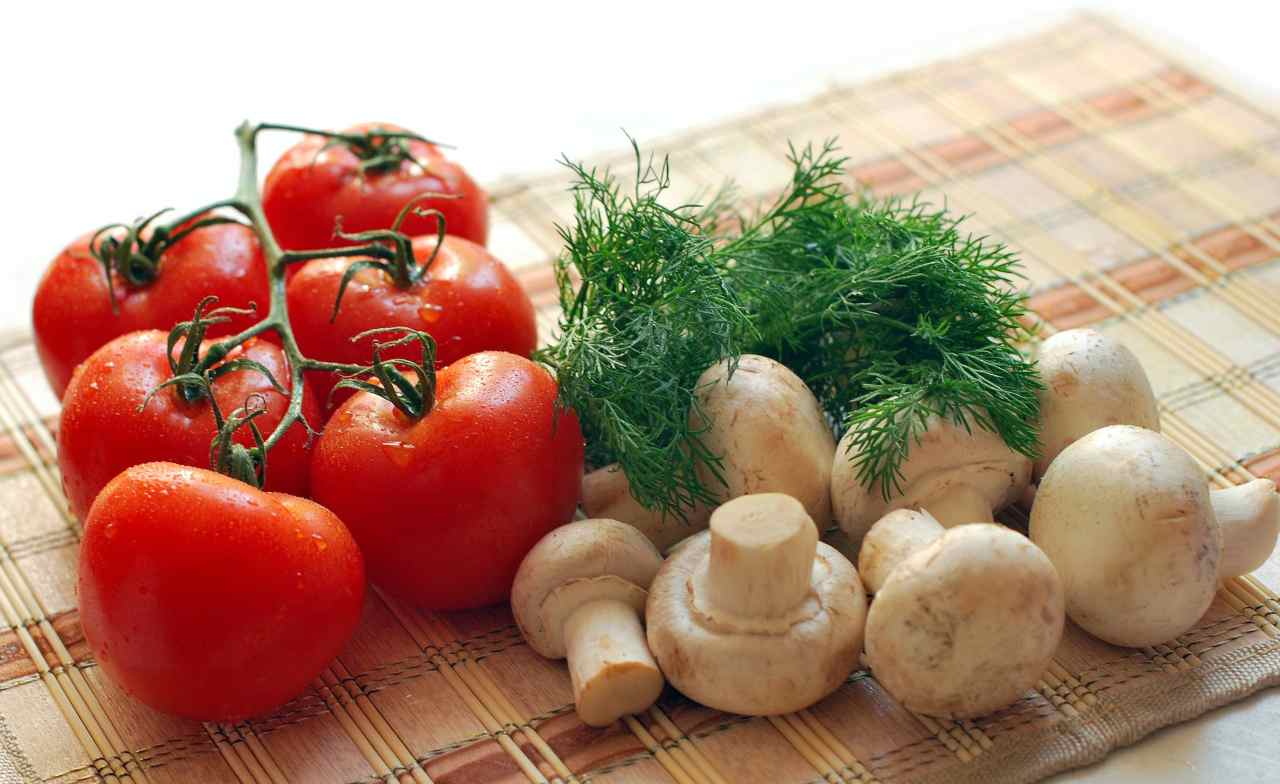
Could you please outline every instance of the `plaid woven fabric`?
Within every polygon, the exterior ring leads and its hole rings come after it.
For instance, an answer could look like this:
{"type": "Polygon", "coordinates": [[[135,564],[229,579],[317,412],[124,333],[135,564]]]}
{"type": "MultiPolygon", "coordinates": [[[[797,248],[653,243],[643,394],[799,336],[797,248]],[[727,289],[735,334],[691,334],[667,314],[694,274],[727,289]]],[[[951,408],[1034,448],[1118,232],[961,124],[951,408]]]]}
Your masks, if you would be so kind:
{"type": "MultiPolygon", "coordinates": [[[[0,782],[318,782],[818,782],[1024,782],[1100,758],[1111,749],[1280,681],[1280,599],[1263,585],[1277,573],[1228,580],[1198,627],[1165,645],[1136,650],[1111,647],[1071,627],[1039,687],[1003,711],[972,721],[942,721],[910,713],[892,700],[866,672],[858,672],[833,696],[800,714],[750,719],[705,709],[669,691],[653,710],[603,729],[586,728],[574,715],[569,677],[562,663],[545,661],[524,645],[506,607],[455,614],[422,613],[373,592],[357,637],[308,692],[268,718],[231,726],[180,721],[154,713],[123,695],[96,667],[80,633],[74,591],[80,524],[69,515],[61,495],[50,428],[57,411],[26,336],[12,336],[0,351],[0,654],[0,782]]],[[[1217,487],[1280,471],[1280,120],[1173,57],[1100,20],[1084,16],[1030,38],[867,84],[833,89],[801,104],[775,107],[646,146],[671,155],[675,200],[690,199],[732,177],[747,198],[764,197],[788,176],[787,143],[839,136],[852,178],[883,194],[916,192],[972,215],[970,230],[1006,241],[1023,254],[1032,302],[1046,332],[1088,324],[1119,338],[1141,356],[1158,394],[1165,431],[1195,457],[1217,487]]],[[[534,298],[544,336],[555,324],[555,290],[549,262],[559,248],[554,226],[572,215],[563,171],[495,183],[491,249],[514,268],[534,298]]],[[[625,177],[630,158],[620,153],[612,162],[625,177]]]]}

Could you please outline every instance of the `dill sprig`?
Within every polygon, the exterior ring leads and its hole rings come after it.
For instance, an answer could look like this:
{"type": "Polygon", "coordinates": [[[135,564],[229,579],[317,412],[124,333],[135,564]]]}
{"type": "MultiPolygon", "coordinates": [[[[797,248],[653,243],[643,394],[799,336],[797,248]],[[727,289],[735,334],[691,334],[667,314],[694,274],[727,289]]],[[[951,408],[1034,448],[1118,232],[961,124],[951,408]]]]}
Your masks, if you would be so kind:
{"type": "MultiPolygon", "coordinates": [[[[854,430],[849,456],[856,463],[858,479],[888,496],[901,481],[900,466],[933,414],[970,428],[976,425],[998,433],[1011,448],[1033,457],[1038,447],[1038,373],[1017,347],[1028,334],[1022,320],[1026,310],[1016,255],[1001,244],[961,232],[961,219],[919,200],[822,197],[820,209],[803,210],[770,227],[769,236],[740,250],[733,283],[752,314],[759,340],[746,349],[776,358],[807,382],[837,426],[837,434],[854,430]]],[[[830,141],[824,147],[790,151],[798,182],[809,182],[806,172],[819,172],[819,182],[828,186],[843,163],[830,141]]]]}
{"type": "Polygon", "coordinates": [[[702,371],[724,358],[740,355],[744,339],[755,334],[749,316],[727,281],[728,269],[718,261],[714,227],[725,214],[725,197],[714,198],[706,205],[665,206],[660,199],[670,186],[669,161],[644,160],[633,141],[636,157],[635,186],[625,193],[611,174],[563,160],[574,176],[575,225],[557,227],[565,246],[555,265],[562,310],[557,339],[537,356],[556,370],[562,403],[575,409],[583,425],[589,466],[620,463],[638,502],[681,518],[697,502],[714,503],[717,489],[704,485],[705,468],[718,480],[720,459],[701,444],[689,423],[696,382],[702,371]]]}

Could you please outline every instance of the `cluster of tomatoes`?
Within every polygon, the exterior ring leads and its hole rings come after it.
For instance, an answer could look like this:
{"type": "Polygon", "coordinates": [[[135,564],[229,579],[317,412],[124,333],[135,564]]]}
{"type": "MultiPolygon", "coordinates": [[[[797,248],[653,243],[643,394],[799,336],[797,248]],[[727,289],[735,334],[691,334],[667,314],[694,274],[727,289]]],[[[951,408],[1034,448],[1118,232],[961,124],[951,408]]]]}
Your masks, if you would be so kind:
{"type": "MultiPolygon", "coordinates": [[[[582,434],[574,413],[557,409],[557,385],[548,371],[528,359],[536,340],[533,306],[508,269],[486,250],[488,198],[463,169],[425,139],[387,134],[389,126],[359,126],[334,136],[308,135],[277,162],[263,184],[260,206],[270,229],[201,212],[169,225],[145,221],[81,237],[55,259],[40,284],[32,310],[36,343],[47,377],[64,402],[57,435],[59,464],[70,509],[84,521],[79,593],[83,630],[102,668],[128,692],[162,711],[203,720],[235,720],[267,712],[303,691],[352,636],[363,607],[366,575],[389,594],[430,610],[462,609],[503,601],[522,556],[543,534],[573,517],[584,459],[582,434]],[[386,327],[407,327],[432,336],[437,352],[422,367],[434,380],[423,411],[406,413],[366,378],[363,391],[335,390],[338,374],[317,370],[293,375],[284,330],[306,361],[369,365],[371,345],[353,337],[386,327]],[[355,244],[354,234],[385,230],[394,223],[409,240],[420,273],[401,280],[365,258],[336,256],[268,270],[272,237],[288,252],[355,244]],[[262,487],[207,469],[218,444],[261,445],[261,434],[296,419],[271,446],[262,487]],[[274,286],[284,286],[288,317],[230,347],[217,344],[261,319],[274,286]],[[216,348],[222,356],[197,379],[186,379],[194,360],[216,348]],[[251,410],[254,427],[226,430],[227,412],[251,410]],[[203,321],[192,315],[209,294],[226,307],[203,321]],[[304,384],[300,408],[290,412],[294,378],[304,384]],[[404,211],[424,194],[430,210],[404,211]]],[[[406,364],[412,340],[383,345],[391,363],[406,364]]]]}

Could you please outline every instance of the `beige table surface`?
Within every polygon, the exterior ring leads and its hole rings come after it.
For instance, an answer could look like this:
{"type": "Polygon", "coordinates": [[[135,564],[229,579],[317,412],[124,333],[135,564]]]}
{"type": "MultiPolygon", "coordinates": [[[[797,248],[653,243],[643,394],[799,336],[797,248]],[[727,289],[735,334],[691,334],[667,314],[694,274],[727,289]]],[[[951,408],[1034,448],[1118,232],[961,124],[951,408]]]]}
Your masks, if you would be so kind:
{"type": "MultiPolygon", "coordinates": [[[[1048,778],[1054,784],[1100,784],[1104,782],[1132,782],[1144,784],[1204,784],[1208,783],[1245,784],[1280,781],[1280,689],[1271,689],[1193,720],[1158,731],[1136,745],[1117,750],[1100,763],[1048,778]]],[[[1280,586],[1280,550],[1256,573],[1268,587],[1280,586]]]]}

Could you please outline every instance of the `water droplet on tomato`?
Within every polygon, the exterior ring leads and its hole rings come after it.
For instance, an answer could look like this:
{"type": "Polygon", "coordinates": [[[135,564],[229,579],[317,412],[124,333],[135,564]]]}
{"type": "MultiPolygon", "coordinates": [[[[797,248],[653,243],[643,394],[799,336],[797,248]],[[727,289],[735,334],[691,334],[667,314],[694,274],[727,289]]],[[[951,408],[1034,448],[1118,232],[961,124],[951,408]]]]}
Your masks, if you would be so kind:
{"type": "Polygon", "coordinates": [[[391,461],[401,468],[407,467],[412,460],[415,448],[414,444],[408,443],[401,441],[389,441],[381,443],[384,452],[391,461]]]}
{"type": "Polygon", "coordinates": [[[313,544],[317,551],[318,552],[322,552],[327,549],[327,542],[319,533],[313,533],[311,536],[313,544]]]}
{"type": "Polygon", "coordinates": [[[418,312],[423,321],[429,324],[437,322],[441,317],[444,310],[443,306],[437,304],[429,303],[420,307],[418,312]]]}
{"type": "Polygon", "coordinates": [[[99,388],[97,383],[98,382],[94,381],[89,383],[89,388],[93,390],[97,390],[99,388]]]}
{"type": "Polygon", "coordinates": [[[103,530],[103,534],[106,539],[111,539],[115,536],[116,532],[116,523],[108,523],[103,530]]]}
{"type": "Polygon", "coordinates": [[[109,370],[114,369],[115,365],[115,361],[108,361],[104,363],[104,368],[109,370]]]}

